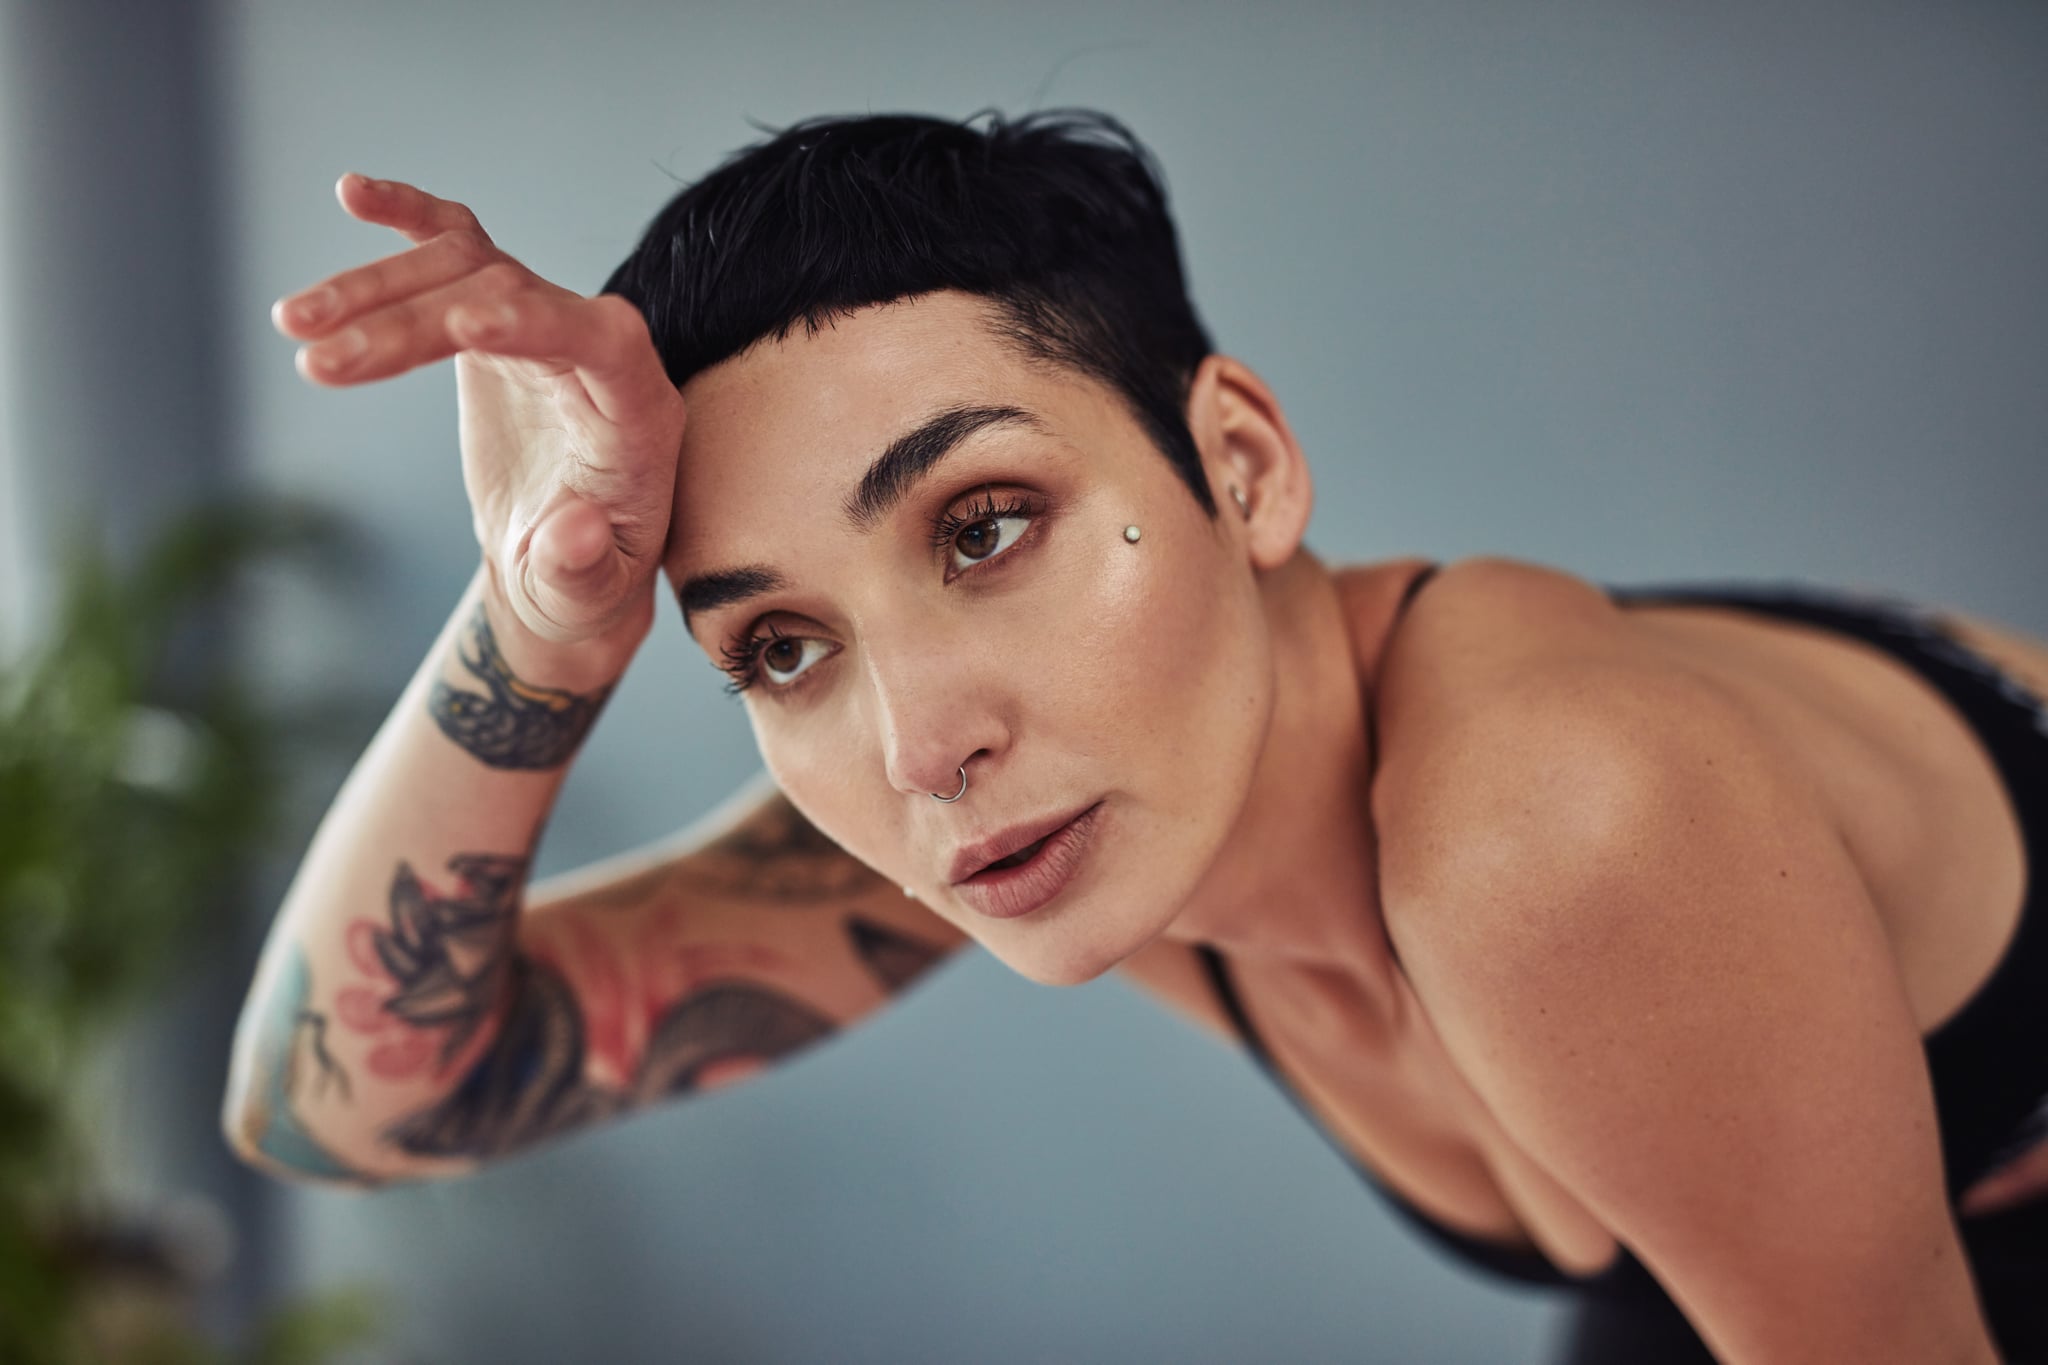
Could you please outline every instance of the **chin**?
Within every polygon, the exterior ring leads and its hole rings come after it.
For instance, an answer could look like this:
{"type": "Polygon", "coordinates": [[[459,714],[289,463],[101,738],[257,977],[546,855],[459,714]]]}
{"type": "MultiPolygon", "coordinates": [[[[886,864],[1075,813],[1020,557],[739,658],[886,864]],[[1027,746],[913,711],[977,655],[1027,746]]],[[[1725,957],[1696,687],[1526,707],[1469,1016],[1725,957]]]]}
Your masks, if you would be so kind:
{"type": "Polygon", "coordinates": [[[1117,966],[1125,959],[1120,956],[1105,954],[1067,954],[1059,955],[1033,954],[1027,961],[1005,956],[1000,959],[1016,973],[1039,985],[1060,987],[1085,985],[1117,966]]]}
{"type": "Polygon", "coordinates": [[[982,945],[1012,971],[1036,984],[1051,986],[1086,985],[1118,967],[1151,943],[1174,918],[1175,907],[1146,907],[1138,913],[1125,897],[1119,914],[1107,913],[1102,898],[1092,897],[1069,907],[1074,913],[1027,928],[1032,916],[1017,923],[1022,932],[981,938],[982,945]]]}

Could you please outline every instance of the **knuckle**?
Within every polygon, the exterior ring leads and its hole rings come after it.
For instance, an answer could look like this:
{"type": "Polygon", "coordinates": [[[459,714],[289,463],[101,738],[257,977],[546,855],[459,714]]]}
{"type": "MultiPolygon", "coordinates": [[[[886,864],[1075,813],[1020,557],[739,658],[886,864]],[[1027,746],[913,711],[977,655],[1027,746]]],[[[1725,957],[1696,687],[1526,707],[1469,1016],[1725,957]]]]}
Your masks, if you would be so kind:
{"type": "Polygon", "coordinates": [[[496,253],[492,243],[479,231],[472,228],[453,227],[436,236],[435,242],[458,260],[481,266],[495,258],[496,253]]]}
{"type": "Polygon", "coordinates": [[[527,276],[522,268],[511,262],[500,259],[485,265],[475,272],[473,280],[479,294],[485,299],[505,303],[523,290],[527,276]]]}
{"type": "Polygon", "coordinates": [[[446,354],[445,335],[438,312],[427,300],[409,299],[388,305],[363,324],[370,338],[371,353],[380,367],[399,372],[446,354]]]}
{"type": "Polygon", "coordinates": [[[646,319],[639,307],[620,294],[605,294],[598,297],[598,305],[605,310],[606,320],[621,339],[629,342],[647,339],[650,335],[646,319]]]}
{"type": "Polygon", "coordinates": [[[334,317],[328,321],[350,316],[378,296],[378,272],[371,266],[332,277],[321,286],[326,295],[326,304],[332,309],[334,317]]]}
{"type": "Polygon", "coordinates": [[[605,340],[611,350],[622,357],[650,344],[650,335],[646,320],[638,308],[629,301],[618,295],[601,295],[597,301],[600,311],[599,316],[605,340]]]}
{"type": "Polygon", "coordinates": [[[361,371],[381,370],[391,364],[408,349],[408,344],[418,329],[414,311],[408,304],[394,304],[357,325],[364,337],[363,350],[354,367],[361,371]]]}
{"type": "Polygon", "coordinates": [[[301,317],[313,326],[324,329],[338,326],[375,297],[375,270],[370,266],[332,276],[306,291],[304,297],[313,305],[309,319],[306,304],[301,304],[298,310],[301,317]]]}

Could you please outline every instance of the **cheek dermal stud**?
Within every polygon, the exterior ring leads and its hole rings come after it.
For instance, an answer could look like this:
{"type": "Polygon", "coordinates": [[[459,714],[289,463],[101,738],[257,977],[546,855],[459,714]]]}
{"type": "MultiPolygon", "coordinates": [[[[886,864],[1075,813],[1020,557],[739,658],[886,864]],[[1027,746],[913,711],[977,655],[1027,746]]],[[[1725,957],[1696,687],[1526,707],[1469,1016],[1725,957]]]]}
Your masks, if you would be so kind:
{"type": "Polygon", "coordinates": [[[1140,529],[1136,524],[1125,526],[1123,534],[1125,540],[1130,543],[1137,543],[1141,535],[1140,529]]]}

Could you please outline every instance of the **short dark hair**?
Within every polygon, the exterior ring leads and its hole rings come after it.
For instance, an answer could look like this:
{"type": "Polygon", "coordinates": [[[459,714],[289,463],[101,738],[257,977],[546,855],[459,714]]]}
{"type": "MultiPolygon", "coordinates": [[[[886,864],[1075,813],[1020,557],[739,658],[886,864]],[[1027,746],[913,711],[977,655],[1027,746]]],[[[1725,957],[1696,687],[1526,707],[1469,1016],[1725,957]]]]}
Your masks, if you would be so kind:
{"type": "Polygon", "coordinates": [[[1008,120],[988,109],[957,122],[912,114],[826,117],[799,122],[737,153],[669,200],[604,286],[640,308],[671,381],[677,384],[767,338],[783,339],[801,320],[809,333],[861,307],[950,288],[994,303],[997,332],[1031,357],[1070,365],[1116,391],[1210,516],[1216,510],[1184,412],[1192,373],[1212,348],[1189,298],[1161,175],[1152,156],[1118,120],[1088,110],[1047,110],[1008,120]]]}

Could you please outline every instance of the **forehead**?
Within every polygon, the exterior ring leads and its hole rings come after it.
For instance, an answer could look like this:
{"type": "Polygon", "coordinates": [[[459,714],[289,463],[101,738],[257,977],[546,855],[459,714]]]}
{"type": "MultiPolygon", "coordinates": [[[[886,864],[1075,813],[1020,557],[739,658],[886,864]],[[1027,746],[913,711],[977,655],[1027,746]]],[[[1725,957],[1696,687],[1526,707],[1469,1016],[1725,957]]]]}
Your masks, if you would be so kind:
{"type": "Polygon", "coordinates": [[[1002,395],[1028,379],[1027,367],[1014,349],[1001,344],[988,328],[988,304],[971,296],[947,292],[865,308],[808,334],[801,324],[782,340],[767,340],[691,378],[682,389],[688,413],[683,446],[686,476],[715,492],[727,481],[716,476],[729,471],[742,481],[770,474],[747,457],[799,450],[815,476],[836,456],[850,466],[881,447],[907,420],[969,394],[1002,395]]]}
{"type": "Polygon", "coordinates": [[[678,474],[670,567],[678,572],[760,552],[779,512],[839,506],[875,456],[897,437],[940,410],[963,406],[1019,406],[1062,432],[1103,415],[1104,395],[1064,367],[1033,363],[992,329],[992,304],[969,294],[943,292],[866,308],[807,335],[801,324],[781,341],[766,341],[691,378],[682,389],[687,415],[678,474]]]}

